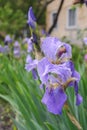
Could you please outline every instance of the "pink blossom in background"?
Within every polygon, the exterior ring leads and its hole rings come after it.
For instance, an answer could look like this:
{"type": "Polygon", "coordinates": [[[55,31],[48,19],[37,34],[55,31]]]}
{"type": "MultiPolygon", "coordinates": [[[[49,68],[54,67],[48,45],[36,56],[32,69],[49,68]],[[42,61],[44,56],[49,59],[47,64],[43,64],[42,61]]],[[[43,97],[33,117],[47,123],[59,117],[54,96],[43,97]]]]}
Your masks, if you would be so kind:
{"type": "Polygon", "coordinates": [[[84,57],[85,62],[87,62],[87,54],[85,54],[84,57]]]}

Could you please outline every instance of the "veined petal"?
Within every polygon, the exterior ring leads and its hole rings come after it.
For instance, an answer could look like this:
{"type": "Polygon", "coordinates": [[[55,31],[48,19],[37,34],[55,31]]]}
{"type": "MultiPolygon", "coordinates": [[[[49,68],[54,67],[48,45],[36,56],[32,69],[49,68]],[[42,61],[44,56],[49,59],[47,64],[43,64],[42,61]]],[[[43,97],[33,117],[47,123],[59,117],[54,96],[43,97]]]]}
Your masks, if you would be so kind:
{"type": "Polygon", "coordinates": [[[28,72],[36,68],[38,63],[38,60],[32,60],[30,63],[26,64],[25,63],[25,68],[28,72]]]}
{"type": "Polygon", "coordinates": [[[42,99],[42,104],[43,102],[46,106],[49,112],[50,112],[54,114],[61,114],[62,113],[62,109],[67,99],[67,97],[62,88],[60,87],[56,88],[58,89],[54,89],[50,91],[47,89],[46,90],[46,91],[42,99]]]}
{"type": "Polygon", "coordinates": [[[59,60],[61,63],[67,61],[65,60],[69,60],[72,56],[71,51],[71,46],[67,44],[62,42],[58,39],[54,37],[46,37],[42,42],[41,48],[45,56],[51,61],[55,63],[57,63],[59,60]]]}
{"type": "Polygon", "coordinates": [[[48,79],[48,76],[49,70],[52,66],[52,65],[45,56],[43,59],[38,62],[37,70],[41,81],[43,82],[41,83],[46,83],[48,79]]]}

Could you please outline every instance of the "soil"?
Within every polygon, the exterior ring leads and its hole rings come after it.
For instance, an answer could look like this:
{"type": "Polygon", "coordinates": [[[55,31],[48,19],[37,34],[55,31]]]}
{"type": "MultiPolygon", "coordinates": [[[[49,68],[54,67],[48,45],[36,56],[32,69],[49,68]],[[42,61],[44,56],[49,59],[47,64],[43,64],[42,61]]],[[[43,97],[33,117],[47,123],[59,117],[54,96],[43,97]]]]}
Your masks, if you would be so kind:
{"type": "Polygon", "coordinates": [[[13,124],[11,117],[15,116],[14,115],[9,104],[1,99],[0,100],[0,130],[13,130],[14,125],[13,124]]]}

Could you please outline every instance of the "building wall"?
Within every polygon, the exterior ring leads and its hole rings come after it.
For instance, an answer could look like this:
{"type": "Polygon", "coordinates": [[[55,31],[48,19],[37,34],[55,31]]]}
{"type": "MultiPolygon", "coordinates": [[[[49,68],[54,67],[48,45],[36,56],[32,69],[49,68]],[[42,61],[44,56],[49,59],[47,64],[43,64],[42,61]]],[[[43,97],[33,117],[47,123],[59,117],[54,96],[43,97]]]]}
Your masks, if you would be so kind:
{"type": "MultiPolygon", "coordinates": [[[[73,41],[76,40],[77,32],[79,29],[83,29],[87,28],[87,8],[84,4],[81,8],[79,7],[77,7],[77,23],[76,28],[72,28],[72,29],[67,28],[67,10],[70,8],[72,8],[72,0],[65,0],[64,4],[59,17],[57,25],[59,25],[55,28],[54,29],[51,35],[53,36],[57,36],[57,37],[61,38],[65,36],[67,36],[71,39],[73,39],[73,41]]],[[[52,24],[52,13],[57,11],[58,5],[59,7],[60,0],[56,0],[50,4],[47,9],[47,13],[46,20],[47,32],[48,30],[52,24]]]]}

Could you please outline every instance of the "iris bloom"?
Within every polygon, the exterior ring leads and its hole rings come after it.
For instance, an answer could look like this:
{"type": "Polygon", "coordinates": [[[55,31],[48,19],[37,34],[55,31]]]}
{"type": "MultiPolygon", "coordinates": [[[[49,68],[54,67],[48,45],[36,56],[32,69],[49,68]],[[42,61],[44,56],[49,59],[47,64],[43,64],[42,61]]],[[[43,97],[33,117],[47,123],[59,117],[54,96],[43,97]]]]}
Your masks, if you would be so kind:
{"type": "Polygon", "coordinates": [[[15,41],[14,46],[14,48],[13,53],[16,58],[19,58],[20,56],[20,45],[18,41],[15,41]]]}
{"type": "Polygon", "coordinates": [[[34,13],[32,7],[30,7],[28,13],[28,21],[27,22],[32,29],[35,29],[36,25],[36,19],[34,15],[34,13]]]}
{"type": "Polygon", "coordinates": [[[60,114],[62,113],[62,109],[64,105],[67,100],[67,96],[65,92],[66,88],[70,86],[74,86],[76,97],[76,105],[78,105],[82,102],[82,98],[78,93],[78,83],[80,79],[80,76],[78,72],[76,71],[75,70],[72,62],[69,62],[71,61],[62,64],[56,65],[58,64],[52,64],[46,57],[44,58],[40,61],[38,63],[38,68],[37,66],[39,76],[42,83],[43,84],[46,86],[45,93],[42,99],[42,103],[44,103],[47,107],[48,111],[54,114],[60,114]]]}
{"type": "Polygon", "coordinates": [[[71,50],[71,46],[67,44],[62,42],[58,39],[54,37],[47,37],[42,40],[41,48],[43,53],[44,53],[45,57],[40,60],[41,61],[34,60],[33,61],[31,57],[28,57],[26,61],[26,65],[25,67],[27,71],[35,70],[36,67],[37,69],[37,71],[41,81],[41,83],[40,87],[46,86],[45,88],[45,92],[42,99],[42,104],[43,102],[46,106],[49,112],[53,113],[54,114],[60,114],[62,113],[62,109],[67,100],[67,96],[65,92],[65,90],[69,87],[74,87],[76,99],[76,105],[78,105],[82,102],[82,98],[78,92],[78,85],[80,78],[80,76],[78,72],[74,69],[74,65],[72,61],[70,60],[72,56],[71,50]]]}
{"type": "Polygon", "coordinates": [[[10,35],[6,35],[5,40],[4,41],[6,46],[8,43],[12,43],[12,39],[11,39],[10,35]]]}

